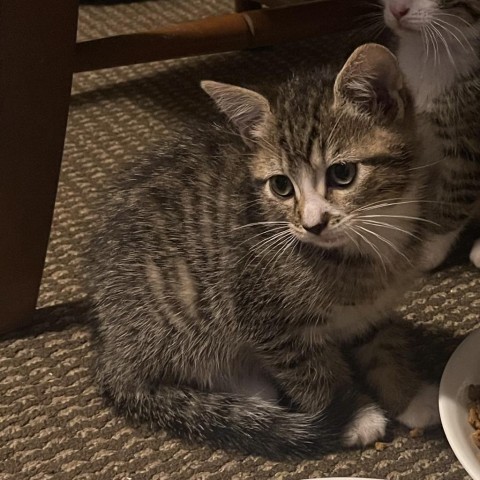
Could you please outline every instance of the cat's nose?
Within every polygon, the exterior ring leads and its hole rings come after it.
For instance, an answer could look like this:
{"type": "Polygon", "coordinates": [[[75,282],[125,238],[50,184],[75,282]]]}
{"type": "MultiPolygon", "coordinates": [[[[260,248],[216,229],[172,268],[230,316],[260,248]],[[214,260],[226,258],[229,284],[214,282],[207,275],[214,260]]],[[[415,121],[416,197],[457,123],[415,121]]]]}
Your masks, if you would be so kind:
{"type": "Polygon", "coordinates": [[[410,8],[402,6],[398,6],[390,5],[390,10],[393,16],[398,20],[400,20],[409,13],[410,9],[410,8]]]}
{"type": "Polygon", "coordinates": [[[328,225],[330,217],[328,214],[324,214],[322,217],[320,222],[315,225],[311,226],[303,225],[304,229],[309,232],[315,235],[319,235],[328,225]]]}

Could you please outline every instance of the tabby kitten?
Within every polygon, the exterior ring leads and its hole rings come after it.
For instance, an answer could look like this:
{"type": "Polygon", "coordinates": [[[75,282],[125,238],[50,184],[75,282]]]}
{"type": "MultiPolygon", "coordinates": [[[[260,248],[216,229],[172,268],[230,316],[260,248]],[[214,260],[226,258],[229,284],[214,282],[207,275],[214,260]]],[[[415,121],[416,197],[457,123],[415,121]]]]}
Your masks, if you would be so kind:
{"type": "Polygon", "coordinates": [[[118,410],[135,419],[191,439],[274,458],[314,456],[344,446],[366,445],[384,436],[388,413],[413,428],[437,424],[436,387],[421,380],[409,358],[409,346],[399,326],[391,320],[391,308],[415,277],[425,225],[422,209],[423,181],[416,169],[416,137],[412,107],[394,56],[386,48],[372,44],[357,48],[338,75],[325,69],[294,79],[281,88],[275,102],[244,88],[208,81],[201,84],[240,133],[233,134],[207,126],[188,136],[181,135],[172,148],[161,148],[130,171],[114,190],[105,208],[106,220],[92,245],[91,276],[99,319],[99,383],[118,410]]]}
{"type": "MultiPolygon", "coordinates": [[[[414,98],[419,116],[419,125],[425,139],[425,163],[431,171],[433,200],[437,202],[430,214],[438,224],[433,237],[426,247],[426,268],[433,268],[444,260],[457,236],[467,222],[480,213],[480,43],[480,0],[383,0],[385,22],[398,36],[398,59],[414,98]]],[[[470,255],[472,262],[480,269],[480,240],[476,241],[470,255]]]]}

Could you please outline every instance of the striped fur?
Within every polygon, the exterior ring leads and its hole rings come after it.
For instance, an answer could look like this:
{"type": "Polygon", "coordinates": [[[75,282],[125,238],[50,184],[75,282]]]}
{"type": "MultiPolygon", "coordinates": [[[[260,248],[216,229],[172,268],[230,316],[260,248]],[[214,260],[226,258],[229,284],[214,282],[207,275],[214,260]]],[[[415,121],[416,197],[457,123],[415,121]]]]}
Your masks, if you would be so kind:
{"type": "Polygon", "coordinates": [[[432,178],[431,186],[433,203],[430,215],[439,225],[433,229],[432,241],[426,247],[428,268],[433,268],[444,259],[457,235],[463,228],[480,210],[480,141],[478,136],[480,129],[480,0],[457,1],[451,0],[383,0],[385,7],[385,21],[399,35],[398,58],[416,101],[420,128],[424,135],[424,162],[432,178]],[[406,8],[410,9],[400,20],[394,19],[393,11],[406,8]],[[434,252],[433,256],[427,252],[434,252]]]}
{"type": "MultiPolygon", "coordinates": [[[[102,389],[118,410],[135,419],[189,439],[277,458],[314,456],[344,446],[365,445],[383,436],[387,420],[383,408],[394,417],[408,412],[408,423],[414,421],[408,406],[423,382],[407,359],[411,349],[391,319],[391,309],[418,274],[419,248],[425,231],[422,177],[416,171],[416,142],[412,108],[392,55],[380,46],[370,46],[356,52],[338,76],[331,70],[320,70],[297,77],[282,87],[271,104],[258,94],[212,82],[203,84],[231,119],[242,124],[241,136],[210,126],[192,127],[192,134],[178,136],[170,146],[161,146],[125,173],[104,205],[105,224],[91,244],[89,265],[92,293],[97,306],[99,347],[98,378],[102,389]],[[326,166],[339,161],[357,162],[358,175],[350,188],[336,190],[325,186],[326,166]],[[310,200],[331,210],[331,224],[318,237],[301,230],[302,216],[310,200]],[[297,185],[316,185],[307,201],[301,188],[289,202],[275,197],[269,189],[269,175],[287,173],[297,185]],[[369,111],[356,102],[351,86],[364,78],[372,96],[369,111]],[[338,230],[340,239],[330,248],[323,238],[338,230]],[[352,374],[352,364],[364,366],[362,373],[352,374]],[[394,77],[382,73],[386,66],[393,66],[394,77]],[[390,355],[396,344],[402,354],[390,355]],[[395,399],[385,393],[395,387],[395,399]],[[374,401],[365,391],[379,394],[374,401]],[[385,93],[398,95],[386,101],[385,93]]],[[[433,421],[419,420],[423,427],[433,421]]]]}

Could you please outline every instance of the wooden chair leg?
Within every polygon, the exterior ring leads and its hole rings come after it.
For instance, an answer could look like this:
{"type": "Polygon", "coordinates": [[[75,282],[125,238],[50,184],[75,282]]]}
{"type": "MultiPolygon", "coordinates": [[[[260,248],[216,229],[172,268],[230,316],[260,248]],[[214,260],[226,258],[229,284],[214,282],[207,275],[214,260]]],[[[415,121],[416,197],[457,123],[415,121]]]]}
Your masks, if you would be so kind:
{"type": "Polygon", "coordinates": [[[78,11],[78,2],[74,0],[0,0],[0,236],[0,333],[26,326],[31,320],[36,304],[49,235],[64,143],[72,77],[74,52],[78,11]]]}
{"type": "Polygon", "coordinates": [[[76,49],[75,72],[79,72],[189,56],[268,46],[286,42],[304,39],[349,29],[354,27],[360,16],[375,10],[373,4],[359,0],[324,0],[315,3],[279,8],[263,8],[210,17],[179,24],[167,25],[155,31],[128,34],[96,39],[78,43],[76,49]]]}

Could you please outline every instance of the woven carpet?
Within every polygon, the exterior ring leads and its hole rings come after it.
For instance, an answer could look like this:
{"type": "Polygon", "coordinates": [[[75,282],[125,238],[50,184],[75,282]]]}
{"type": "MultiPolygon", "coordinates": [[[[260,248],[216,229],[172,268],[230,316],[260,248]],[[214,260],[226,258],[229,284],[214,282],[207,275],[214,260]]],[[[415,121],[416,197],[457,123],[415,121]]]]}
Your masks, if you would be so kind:
{"type": "MultiPolygon", "coordinates": [[[[294,69],[314,66],[345,55],[358,40],[358,36],[342,34],[323,39],[273,48],[180,60],[82,74],[75,76],[63,166],[53,228],[35,327],[0,339],[0,480],[89,479],[127,480],[157,479],[300,479],[325,476],[362,476],[389,479],[467,479],[439,427],[420,438],[411,438],[407,429],[394,425],[386,450],[380,451],[370,448],[340,452],[312,461],[279,463],[184,443],[161,433],[153,433],[142,427],[135,427],[116,417],[98,394],[92,373],[95,355],[92,346],[91,313],[83,286],[82,251],[90,233],[96,229],[97,213],[95,205],[101,202],[104,187],[122,166],[155,142],[168,137],[173,129],[180,130],[188,118],[218,120],[208,99],[199,88],[199,79],[210,79],[258,87],[262,91],[273,87],[294,69]]],[[[480,273],[465,262],[466,250],[463,246],[458,260],[433,273],[408,296],[400,311],[407,321],[423,329],[426,353],[420,363],[440,372],[449,353],[463,336],[478,325],[480,313],[480,273]],[[443,345],[441,352],[434,353],[434,346],[443,345]]],[[[154,27],[167,22],[174,22],[230,11],[232,2],[225,0],[158,0],[154,1],[116,3],[111,1],[83,4],[80,9],[79,35],[81,39],[154,27]]]]}

